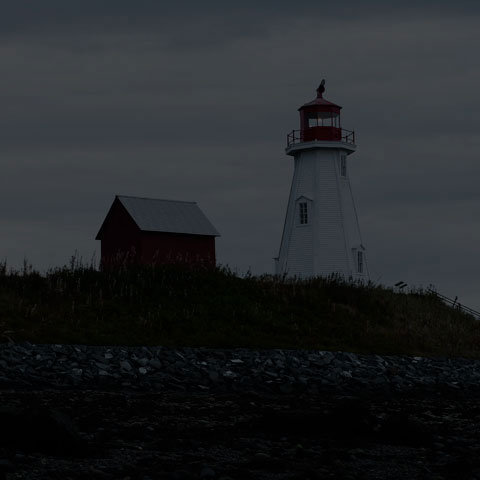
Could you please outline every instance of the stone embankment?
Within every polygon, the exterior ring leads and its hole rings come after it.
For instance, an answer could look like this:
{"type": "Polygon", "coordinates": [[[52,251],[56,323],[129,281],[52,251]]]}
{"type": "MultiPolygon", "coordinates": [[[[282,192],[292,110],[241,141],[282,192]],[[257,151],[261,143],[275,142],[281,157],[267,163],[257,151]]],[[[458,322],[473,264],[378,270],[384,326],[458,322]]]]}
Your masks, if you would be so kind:
{"type": "Polygon", "coordinates": [[[220,393],[254,391],[264,393],[316,393],[326,390],[344,392],[376,389],[394,392],[405,392],[417,389],[436,391],[443,389],[467,392],[480,390],[480,360],[397,356],[357,355],[352,353],[321,351],[186,348],[146,347],[100,347],[77,345],[44,345],[21,343],[22,344],[0,344],[0,389],[93,389],[153,392],[220,393]]]}

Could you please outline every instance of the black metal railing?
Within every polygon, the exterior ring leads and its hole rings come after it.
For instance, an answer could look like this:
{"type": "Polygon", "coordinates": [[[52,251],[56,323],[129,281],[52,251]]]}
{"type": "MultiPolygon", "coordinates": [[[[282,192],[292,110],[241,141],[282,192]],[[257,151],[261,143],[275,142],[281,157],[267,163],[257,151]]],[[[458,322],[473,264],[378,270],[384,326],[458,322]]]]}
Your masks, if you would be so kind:
{"type": "Polygon", "coordinates": [[[435,295],[449,305],[454,308],[464,312],[473,316],[477,319],[480,319],[480,312],[461,304],[457,301],[458,297],[452,299],[441,294],[432,289],[428,288],[427,291],[430,293],[435,295]]]}
{"type": "Polygon", "coordinates": [[[318,134],[300,130],[294,130],[287,135],[287,147],[292,145],[310,141],[340,141],[354,145],[355,143],[355,132],[344,129],[325,127],[325,131],[318,134]]]}

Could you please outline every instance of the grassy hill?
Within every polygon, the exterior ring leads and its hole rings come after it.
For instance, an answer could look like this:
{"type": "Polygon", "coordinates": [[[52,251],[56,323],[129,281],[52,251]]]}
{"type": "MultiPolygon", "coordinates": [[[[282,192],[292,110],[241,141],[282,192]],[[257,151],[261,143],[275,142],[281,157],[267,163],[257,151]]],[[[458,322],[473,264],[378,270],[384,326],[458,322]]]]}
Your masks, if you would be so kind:
{"type": "Polygon", "coordinates": [[[33,343],[71,343],[101,345],[142,345],[279,348],[341,350],[363,353],[480,357],[480,322],[469,316],[444,304],[435,294],[418,291],[395,293],[392,289],[372,284],[353,284],[338,278],[318,278],[310,280],[288,280],[270,276],[240,278],[227,269],[195,270],[172,266],[133,268],[104,272],[72,262],[71,266],[52,270],[43,276],[27,267],[21,272],[8,271],[6,265],[0,266],[0,341],[29,341],[33,343]]]}

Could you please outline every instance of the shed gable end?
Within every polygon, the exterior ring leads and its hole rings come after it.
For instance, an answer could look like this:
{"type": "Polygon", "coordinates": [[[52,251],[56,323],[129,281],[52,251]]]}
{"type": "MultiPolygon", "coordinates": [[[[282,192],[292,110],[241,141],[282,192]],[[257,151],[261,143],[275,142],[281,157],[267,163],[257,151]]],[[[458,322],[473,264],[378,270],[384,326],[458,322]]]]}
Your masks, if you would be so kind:
{"type": "Polygon", "coordinates": [[[140,231],[139,227],[126,209],[118,199],[117,197],[112,204],[96,236],[95,240],[101,240],[112,231],[117,232],[125,229],[138,232],[140,231]]]}

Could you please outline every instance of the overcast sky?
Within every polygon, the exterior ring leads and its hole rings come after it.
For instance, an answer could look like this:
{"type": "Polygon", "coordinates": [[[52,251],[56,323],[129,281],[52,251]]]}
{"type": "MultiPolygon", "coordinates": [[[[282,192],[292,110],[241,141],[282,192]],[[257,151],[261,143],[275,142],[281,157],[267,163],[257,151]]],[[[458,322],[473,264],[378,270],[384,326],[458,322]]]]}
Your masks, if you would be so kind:
{"type": "Polygon", "coordinates": [[[196,201],[222,235],[217,241],[218,261],[240,272],[271,273],[280,242],[293,168],[293,159],[284,153],[287,132],[299,127],[297,107],[314,98],[320,79],[326,78],[326,98],[343,106],[342,125],[356,132],[357,152],[349,158],[350,177],[372,280],[389,285],[401,280],[411,285],[435,285],[440,292],[480,310],[480,133],[479,1],[359,1],[325,2],[315,1],[213,2],[172,2],[170,7],[157,0],[59,0],[3,1],[0,22],[0,162],[0,259],[17,268],[25,257],[39,270],[65,264],[76,250],[87,261],[101,248],[94,238],[116,194],[196,201]]]}

